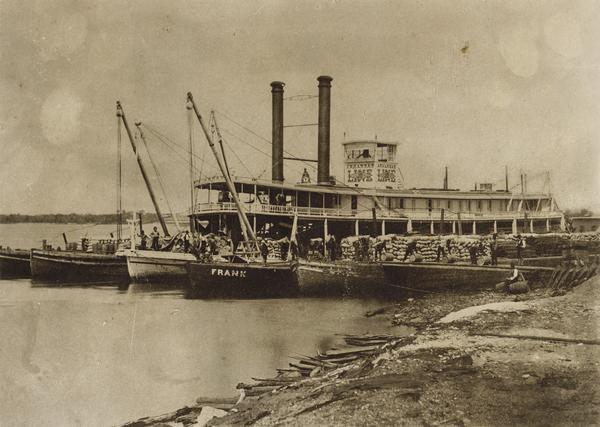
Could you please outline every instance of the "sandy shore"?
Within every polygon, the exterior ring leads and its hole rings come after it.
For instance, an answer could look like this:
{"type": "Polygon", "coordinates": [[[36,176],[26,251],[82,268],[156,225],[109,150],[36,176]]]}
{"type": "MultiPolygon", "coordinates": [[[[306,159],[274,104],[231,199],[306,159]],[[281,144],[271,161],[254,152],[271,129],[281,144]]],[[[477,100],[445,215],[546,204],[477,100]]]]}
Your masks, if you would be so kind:
{"type": "MultiPolygon", "coordinates": [[[[341,367],[323,372],[312,378],[303,378],[286,386],[254,398],[246,398],[224,417],[211,419],[209,425],[465,425],[511,425],[515,424],[572,425],[600,424],[600,321],[600,277],[596,276],[561,297],[549,297],[547,290],[538,290],[519,297],[485,292],[469,295],[430,295],[409,300],[385,311],[395,324],[411,324],[419,329],[413,336],[386,345],[377,353],[341,367]]],[[[166,416],[141,420],[129,425],[195,425],[202,408],[198,405],[184,408],[166,416]]]]}

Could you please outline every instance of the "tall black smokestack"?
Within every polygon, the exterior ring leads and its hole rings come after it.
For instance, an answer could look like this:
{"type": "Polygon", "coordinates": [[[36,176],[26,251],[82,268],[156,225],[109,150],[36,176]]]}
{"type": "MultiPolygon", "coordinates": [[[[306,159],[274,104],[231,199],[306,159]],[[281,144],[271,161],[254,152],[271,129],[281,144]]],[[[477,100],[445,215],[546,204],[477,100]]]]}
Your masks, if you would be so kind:
{"type": "Polygon", "coordinates": [[[317,78],[319,90],[319,104],[318,127],[318,164],[317,175],[318,184],[330,184],[330,112],[331,96],[330,94],[332,78],[328,76],[321,76],[317,78]]]}
{"type": "Polygon", "coordinates": [[[284,83],[279,81],[275,81],[271,83],[272,91],[272,180],[282,182],[284,179],[284,169],[283,156],[284,152],[283,145],[284,138],[283,131],[283,103],[284,83]]]}

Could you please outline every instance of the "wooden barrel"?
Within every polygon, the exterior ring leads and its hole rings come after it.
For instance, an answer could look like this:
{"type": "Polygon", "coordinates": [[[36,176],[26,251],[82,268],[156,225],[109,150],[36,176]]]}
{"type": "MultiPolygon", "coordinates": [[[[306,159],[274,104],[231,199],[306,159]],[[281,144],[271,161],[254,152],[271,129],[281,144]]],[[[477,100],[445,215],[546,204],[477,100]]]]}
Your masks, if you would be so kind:
{"type": "Polygon", "coordinates": [[[516,281],[518,282],[511,283],[508,288],[510,294],[516,294],[527,293],[529,290],[529,286],[527,281],[516,281]]]}

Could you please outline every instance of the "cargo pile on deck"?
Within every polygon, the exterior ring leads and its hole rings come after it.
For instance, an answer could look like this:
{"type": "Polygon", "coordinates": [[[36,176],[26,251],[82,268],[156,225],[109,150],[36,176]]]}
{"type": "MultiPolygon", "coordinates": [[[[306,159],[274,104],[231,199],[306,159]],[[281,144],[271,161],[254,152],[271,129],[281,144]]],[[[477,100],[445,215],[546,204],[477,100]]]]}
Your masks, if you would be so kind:
{"type": "MultiPolygon", "coordinates": [[[[471,235],[451,235],[437,236],[415,235],[409,236],[391,234],[375,238],[368,236],[351,236],[341,240],[342,258],[348,260],[357,260],[355,241],[368,241],[370,259],[375,259],[375,246],[378,242],[385,241],[383,260],[390,261],[402,261],[409,241],[416,241],[420,260],[427,262],[435,262],[437,258],[437,249],[441,238],[446,256],[457,262],[470,262],[469,247],[474,246],[480,247],[478,258],[488,258],[490,254],[490,248],[491,236],[471,235]],[[446,251],[450,240],[450,254],[446,251]]],[[[596,232],[571,234],[563,233],[531,234],[521,234],[526,242],[526,247],[522,249],[521,255],[524,259],[543,256],[560,256],[566,248],[595,250],[600,247],[600,233],[596,232]]],[[[498,235],[498,257],[517,258],[516,235],[498,235]]]]}

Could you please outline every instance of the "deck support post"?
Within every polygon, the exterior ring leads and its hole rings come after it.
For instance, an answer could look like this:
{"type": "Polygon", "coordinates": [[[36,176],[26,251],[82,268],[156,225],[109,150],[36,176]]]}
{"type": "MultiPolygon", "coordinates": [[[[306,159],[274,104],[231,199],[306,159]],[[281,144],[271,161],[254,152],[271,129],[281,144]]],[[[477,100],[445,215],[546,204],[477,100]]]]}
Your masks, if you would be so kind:
{"type": "Polygon", "coordinates": [[[533,233],[534,233],[534,222],[532,218],[530,221],[530,232],[533,233]]]}
{"type": "Polygon", "coordinates": [[[407,233],[411,233],[413,230],[412,224],[412,220],[409,218],[407,222],[407,233]]]}
{"type": "Polygon", "coordinates": [[[452,234],[456,234],[456,221],[452,221],[452,234]]]}
{"type": "Polygon", "coordinates": [[[517,231],[517,219],[515,218],[513,218],[512,225],[512,234],[514,235],[518,234],[517,231]]]}
{"type": "Polygon", "coordinates": [[[549,218],[546,218],[546,231],[549,232],[550,230],[550,222],[549,218]]]}
{"type": "Polygon", "coordinates": [[[494,220],[493,223],[493,232],[496,233],[498,232],[497,224],[497,220],[494,220]]]}
{"type": "Polygon", "coordinates": [[[434,235],[435,233],[434,223],[432,220],[430,223],[430,234],[434,235]]]}
{"type": "Polygon", "coordinates": [[[253,217],[253,230],[255,235],[256,235],[257,227],[257,218],[255,214],[253,217]]]}
{"type": "Polygon", "coordinates": [[[326,217],[324,220],[324,228],[323,251],[325,256],[327,256],[328,255],[327,250],[327,246],[326,244],[328,236],[328,220],[326,217]]]}
{"type": "Polygon", "coordinates": [[[359,234],[359,221],[357,220],[355,220],[355,236],[358,236],[359,234]]]}
{"type": "Polygon", "coordinates": [[[477,234],[476,221],[473,221],[472,226],[472,234],[475,235],[477,234]]]}
{"type": "Polygon", "coordinates": [[[385,224],[385,220],[382,220],[382,229],[381,234],[382,236],[386,235],[385,224]]]}

